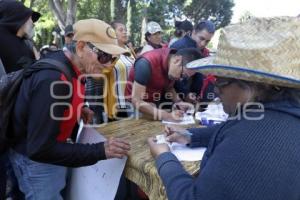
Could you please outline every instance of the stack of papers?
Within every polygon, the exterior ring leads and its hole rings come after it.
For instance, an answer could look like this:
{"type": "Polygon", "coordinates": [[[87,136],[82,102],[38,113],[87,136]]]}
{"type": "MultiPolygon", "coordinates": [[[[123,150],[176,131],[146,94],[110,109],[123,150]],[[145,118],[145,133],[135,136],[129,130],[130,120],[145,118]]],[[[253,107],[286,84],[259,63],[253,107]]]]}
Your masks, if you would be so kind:
{"type": "Polygon", "coordinates": [[[198,112],[195,114],[195,118],[198,120],[203,122],[205,120],[209,121],[210,120],[217,122],[223,122],[227,120],[228,116],[225,112],[224,113],[223,107],[221,103],[211,103],[213,104],[209,104],[206,110],[207,111],[202,112],[198,112]]]}
{"type": "Polygon", "coordinates": [[[176,122],[170,121],[162,120],[162,123],[167,124],[173,124],[182,125],[195,124],[195,121],[193,115],[188,114],[184,114],[184,115],[181,121],[176,122]]]}

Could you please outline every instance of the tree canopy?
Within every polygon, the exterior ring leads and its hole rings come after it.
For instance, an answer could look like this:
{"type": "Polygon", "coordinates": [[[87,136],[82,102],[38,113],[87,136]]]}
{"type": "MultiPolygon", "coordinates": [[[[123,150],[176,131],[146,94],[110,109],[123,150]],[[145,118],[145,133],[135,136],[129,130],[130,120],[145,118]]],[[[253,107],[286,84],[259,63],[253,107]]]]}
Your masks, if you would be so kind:
{"type": "Polygon", "coordinates": [[[40,46],[44,44],[48,44],[53,38],[54,32],[59,33],[66,25],[74,23],[77,20],[89,18],[95,18],[100,19],[109,23],[114,20],[122,22],[127,25],[130,34],[130,40],[133,41],[136,46],[140,45],[143,35],[143,30],[147,21],[155,21],[159,23],[165,31],[164,33],[167,38],[172,32],[175,19],[182,19],[187,18],[196,24],[201,20],[209,19],[213,21],[218,28],[229,24],[232,16],[232,8],[234,4],[233,0],[79,0],[23,0],[27,6],[32,6],[32,8],[42,13],[42,17],[37,24],[37,44],[40,46]]]}

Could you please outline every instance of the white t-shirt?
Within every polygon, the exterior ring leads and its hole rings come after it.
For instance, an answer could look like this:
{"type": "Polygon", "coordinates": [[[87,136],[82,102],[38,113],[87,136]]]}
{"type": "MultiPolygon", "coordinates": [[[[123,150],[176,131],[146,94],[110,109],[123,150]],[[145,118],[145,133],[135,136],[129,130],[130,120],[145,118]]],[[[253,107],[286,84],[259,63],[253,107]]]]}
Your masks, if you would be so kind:
{"type": "Polygon", "coordinates": [[[143,47],[143,48],[140,54],[142,54],[149,51],[154,50],[154,49],[151,45],[147,44],[143,47]]]}

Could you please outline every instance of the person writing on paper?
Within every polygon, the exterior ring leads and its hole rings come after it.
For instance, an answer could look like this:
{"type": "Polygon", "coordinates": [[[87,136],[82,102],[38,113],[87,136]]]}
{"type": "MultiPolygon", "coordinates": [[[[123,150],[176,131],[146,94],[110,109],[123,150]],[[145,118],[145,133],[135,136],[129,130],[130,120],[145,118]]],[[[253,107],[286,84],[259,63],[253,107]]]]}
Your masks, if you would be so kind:
{"type": "MultiPolygon", "coordinates": [[[[133,106],[139,111],[144,114],[149,115],[155,120],[162,120],[175,121],[180,119],[183,115],[183,111],[177,110],[173,112],[168,112],[162,109],[162,106],[170,105],[173,102],[179,102],[180,100],[173,87],[175,80],[193,75],[195,72],[186,68],[186,63],[201,58],[200,52],[195,48],[189,48],[178,50],[166,48],[161,48],[146,53],[137,59],[130,71],[127,85],[126,86],[125,92],[127,100],[132,102],[133,106]]],[[[179,107],[179,109],[184,110],[184,106],[179,107]]]]}
{"type": "Polygon", "coordinates": [[[186,172],[175,156],[171,154],[167,144],[156,144],[154,137],[148,140],[151,152],[156,161],[156,167],[166,189],[167,195],[169,200],[195,199],[200,200],[255,200],[298,200],[300,196],[300,173],[299,169],[300,161],[300,67],[299,52],[291,54],[287,49],[297,49],[300,45],[300,20],[292,17],[284,17],[280,18],[255,18],[241,24],[230,25],[222,32],[216,57],[203,61],[196,61],[188,66],[198,68],[199,73],[212,73],[217,76],[216,87],[225,110],[230,116],[229,120],[222,124],[207,128],[190,129],[191,137],[187,136],[181,129],[170,127],[165,128],[170,142],[179,142],[194,147],[208,147],[201,162],[200,173],[196,178],[186,172]],[[228,56],[229,52],[234,54],[228,56]]]}
{"type": "MultiPolygon", "coordinates": [[[[215,77],[209,75],[205,76],[202,74],[197,72],[193,76],[175,82],[174,87],[176,92],[180,93],[180,97],[185,100],[184,101],[196,104],[200,102],[209,102],[213,100],[216,96],[214,92],[214,84],[215,77]]],[[[186,35],[171,45],[171,48],[179,49],[186,48],[198,48],[201,53],[203,57],[207,57],[211,54],[207,47],[210,41],[214,35],[216,29],[214,23],[208,20],[204,20],[196,24],[191,33],[186,35]]],[[[206,107],[205,105],[202,105],[201,108],[202,109],[206,107]]]]}

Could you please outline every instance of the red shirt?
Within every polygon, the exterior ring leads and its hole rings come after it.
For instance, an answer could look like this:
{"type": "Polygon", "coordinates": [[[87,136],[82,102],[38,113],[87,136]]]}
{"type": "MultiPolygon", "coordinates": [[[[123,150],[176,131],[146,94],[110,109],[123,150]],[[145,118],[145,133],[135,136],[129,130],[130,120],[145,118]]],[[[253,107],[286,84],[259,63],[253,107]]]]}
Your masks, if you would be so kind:
{"type": "MultiPolygon", "coordinates": [[[[145,53],[139,58],[145,58],[150,63],[151,67],[151,77],[149,81],[146,86],[146,93],[143,99],[145,101],[149,102],[153,102],[157,101],[156,97],[159,95],[162,96],[169,88],[173,87],[174,83],[174,81],[170,80],[168,76],[169,65],[168,60],[171,49],[167,48],[159,48],[161,49],[156,49],[145,53]]],[[[128,81],[127,86],[126,84],[125,95],[130,98],[127,100],[130,100],[132,93],[132,85],[134,81],[134,67],[138,67],[139,66],[135,66],[130,69],[128,81]]]]}

